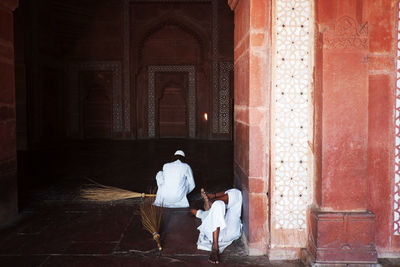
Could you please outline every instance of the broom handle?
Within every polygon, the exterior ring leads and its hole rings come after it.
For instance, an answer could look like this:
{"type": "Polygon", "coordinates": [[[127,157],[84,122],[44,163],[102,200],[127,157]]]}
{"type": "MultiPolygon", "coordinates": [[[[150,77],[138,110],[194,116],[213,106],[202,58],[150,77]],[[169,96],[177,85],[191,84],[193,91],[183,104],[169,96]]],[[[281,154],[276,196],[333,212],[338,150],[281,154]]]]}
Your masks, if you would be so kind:
{"type": "Polygon", "coordinates": [[[142,193],[142,197],[156,197],[156,194],[150,194],[142,193]]]}
{"type": "Polygon", "coordinates": [[[159,251],[163,250],[162,249],[162,248],[160,240],[160,235],[156,232],[154,233],[153,234],[153,239],[156,241],[159,251]]]}

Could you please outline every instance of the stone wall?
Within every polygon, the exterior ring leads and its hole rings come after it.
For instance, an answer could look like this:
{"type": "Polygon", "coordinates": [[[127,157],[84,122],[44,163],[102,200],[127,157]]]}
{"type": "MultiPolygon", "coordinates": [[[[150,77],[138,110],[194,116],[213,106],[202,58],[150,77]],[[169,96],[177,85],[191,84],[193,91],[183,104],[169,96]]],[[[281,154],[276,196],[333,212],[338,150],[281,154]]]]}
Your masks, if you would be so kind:
{"type": "MultiPolygon", "coordinates": [[[[393,256],[399,253],[399,235],[394,234],[394,202],[398,203],[394,195],[394,183],[395,161],[394,157],[395,115],[394,110],[396,81],[397,23],[398,1],[352,1],[324,0],[313,2],[315,9],[315,58],[313,103],[314,137],[310,145],[314,157],[313,198],[307,223],[308,248],[319,262],[376,262],[377,257],[393,256]]],[[[244,1],[230,0],[229,4],[235,12],[235,73],[234,170],[236,182],[243,190],[244,202],[244,231],[248,241],[250,254],[267,254],[272,258],[290,258],[299,256],[299,247],[291,247],[292,234],[277,235],[269,224],[270,214],[268,199],[273,190],[270,186],[269,135],[270,58],[271,48],[270,34],[272,27],[264,16],[273,10],[272,6],[265,6],[265,1],[244,1]]]]}
{"type": "MultiPolygon", "coordinates": [[[[214,139],[230,139],[232,135],[232,118],[233,86],[231,77],[233,73],[233,14],[226,3],[214,0],[200,1],[166,1],[162,2],[126,0],[98,1],[94,5],[92,1],[76,1],[46,0],[36,2],[24,0],[21,5],[25,17],[20,16],[23,26],[16,29],[24,45],[17,48],[26,65],[26,74],[18,72],[17,81],[22,92],[26,80],[26,95],[21,93],[17,102],[24,106],[28,97],[28,116],[20,121],[28,120],[28,143],[32,145],[62,141],[66,138],[93,138],[93,131],[100,131],[98,138],[114,139],[159,138],[158,102],[166,85],[174,82],[173,76],[180,72],[184,77],[185,83],[175,84],[188,93],[191,73],[185,70],[188,66],[194,69],[194,95],[187,93],[186,125],[189,138],[214,139]],[[85,112],[94,108],[94,105],[103,106],[105,111],[97,118],[88,119],[85,112]],[[148,69],[152,66],[172,66],[162,70],[155,68],[154,77],[150,82],[148,69]],[[153,99],[149,94],[150,83],[155,83],[156,91],[153,99]],[[165,84],[161,85],[159,80],[160,72],[172,78],[164,77],[165,84]],[[203,113],[208,113],[208,122],[203,119],[203,113]]],[[[21,124],[20,131],[23,136],[24,128],[21,124]]]]}
{"type": "Polygon", "coordinates": [[[394,108],[395,102],[394,93],[396,89],[396,54],[398,50],[398,39],[397,35],[399,19],[398,14],[398,1],[366,1],[363,15],[368,23],[369,38],[368,43],[368,131],[367,165],[368,179],[367,188],[368,195],[367,207],[376,215],[375,234],[376,245],[379,257],[398,257],[400,250],[400,235],[394,235],[394,182],[395,163],[394,156],[394,142],[395,126],[394,122],[395,112],[394,108]]]}
{"type": "Polygon", "coordinates": [[[16,132],[15,109],[14,52],[13,40],[14,42],[13,25],[13,12],[18,4],[18,0],[9,0],[0,2],[0,83],[1,87],[0,94],[0,225],[8,221],[17,214],[17,171],[16,148],[16,132]]]}
{"type": "Polygon", "coordinates": [[[310,250],[314,250],[318,262],[375,262],[377,256],[393,255],[398,250],[397,237],[393,235],[393,218],[394,144],[394,121],[395,61],[396,1],[316,1],[317,38],[316,61],[315,113],[316,145],[316,210],[312,211],[311,236],[314,236],[310,250]]]}
{"type": "Polygon", "coordinates": [[[252,255],[266,254],[268,243],[268,212],[269,207],[267,194],[268,190],[269,165],[268,161],[269,155],[269,114],[269,92],[270,88],[268,80],[270,75],[269,67],[270,32],[271,28],[269,17],[271,7],[268,1],[256,0],[233,2],[231,6],[235,12],[235,35],[234,39],[235,75],[234,84],[235,88],[234,125],[234,166],[235,184],[243,190],[243,219],[245,236],[248,240],[249,252],[252,255]]]}

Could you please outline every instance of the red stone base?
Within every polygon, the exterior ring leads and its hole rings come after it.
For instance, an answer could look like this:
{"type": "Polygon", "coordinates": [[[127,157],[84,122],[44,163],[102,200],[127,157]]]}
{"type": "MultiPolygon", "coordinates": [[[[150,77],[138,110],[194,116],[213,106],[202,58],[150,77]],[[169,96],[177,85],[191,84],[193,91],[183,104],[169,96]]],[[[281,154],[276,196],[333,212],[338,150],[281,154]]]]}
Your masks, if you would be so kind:
{"type": "Polygon", "coordinates": [[[310,213],[310,225],[309,250],[315,258],[315,263],[377,263],[377,253],[375,247],[375,215],[370,212],[323,212],[315,210],[310,213]]]}

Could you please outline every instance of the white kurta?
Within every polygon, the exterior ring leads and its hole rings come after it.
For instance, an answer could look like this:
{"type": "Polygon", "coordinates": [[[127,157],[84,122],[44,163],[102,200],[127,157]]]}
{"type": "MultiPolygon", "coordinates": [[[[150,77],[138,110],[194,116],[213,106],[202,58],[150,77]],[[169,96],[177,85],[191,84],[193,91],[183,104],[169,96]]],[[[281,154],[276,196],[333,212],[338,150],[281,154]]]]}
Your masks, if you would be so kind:
{"type": "Polygon", "coordinates": [[[181,162],[180,160],[176,160],[176,161],[164,164],[163,170],[158,172],[156,177],[158,189],[155,201],[153,204],[157,206],[161,206],[171,208],[178,208],[189,207],[189,203],[186,196],[189,193],[195,188],[195,184],[191,167],[186,163],[181,162]]]}
{"type": "Polygon", "coordinates": [[[212,247],[213,239],[212,233],[220,226],[219,239],[218,241],[220,254],[225,248],[241,236],[242,225],[240,219],[241,215],[242,199],[241,191],[234,189],[230,189],[225,192],[228,196],[228,204],[226,205],[222,200],[216,200],[208,211],[198,210],[196,216],[202,220],[202,224],[197,228],[200,232],[197,244],[197,248],[202,250],[211,251],[212,247]]]}

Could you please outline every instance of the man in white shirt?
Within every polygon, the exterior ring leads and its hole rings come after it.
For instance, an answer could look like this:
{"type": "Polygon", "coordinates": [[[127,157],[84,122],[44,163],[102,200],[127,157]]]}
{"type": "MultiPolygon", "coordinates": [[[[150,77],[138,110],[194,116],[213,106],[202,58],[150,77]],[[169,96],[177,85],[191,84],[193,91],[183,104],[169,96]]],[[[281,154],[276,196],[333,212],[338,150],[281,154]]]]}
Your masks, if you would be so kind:
{"type": "Polygon", "coordinates": [[[164,164],[163,169],[157,173],[156,178],[158,188],[155,200],[153,204],[157,206],[161,206],[171,208],[182,208],[189,207],[189,203],[186,195],[190,193],[195,187],[195,184],[191,167],[185,162],[185,153],[181,150],[177,150],[174,155],[173,160],[174,161],[164,164]]]}
{"type": "Polygon", "coordinates": [[[224,192],[220,192],[215,194],[206,194],[202,187],[201,192],[204,202],[204,210],[191,209],[192,214],[201,219],[202,223],[197,229],[200,231],[199,237],[197,243],[197,248],[202,250],[211,251],[208,261],[214,264],[219,264],[219,253],[222,253],[225,248],[241,236],[242,225],[241,221],[242,195],[240,190],[236,189],[230,189],[224,192]]]}

